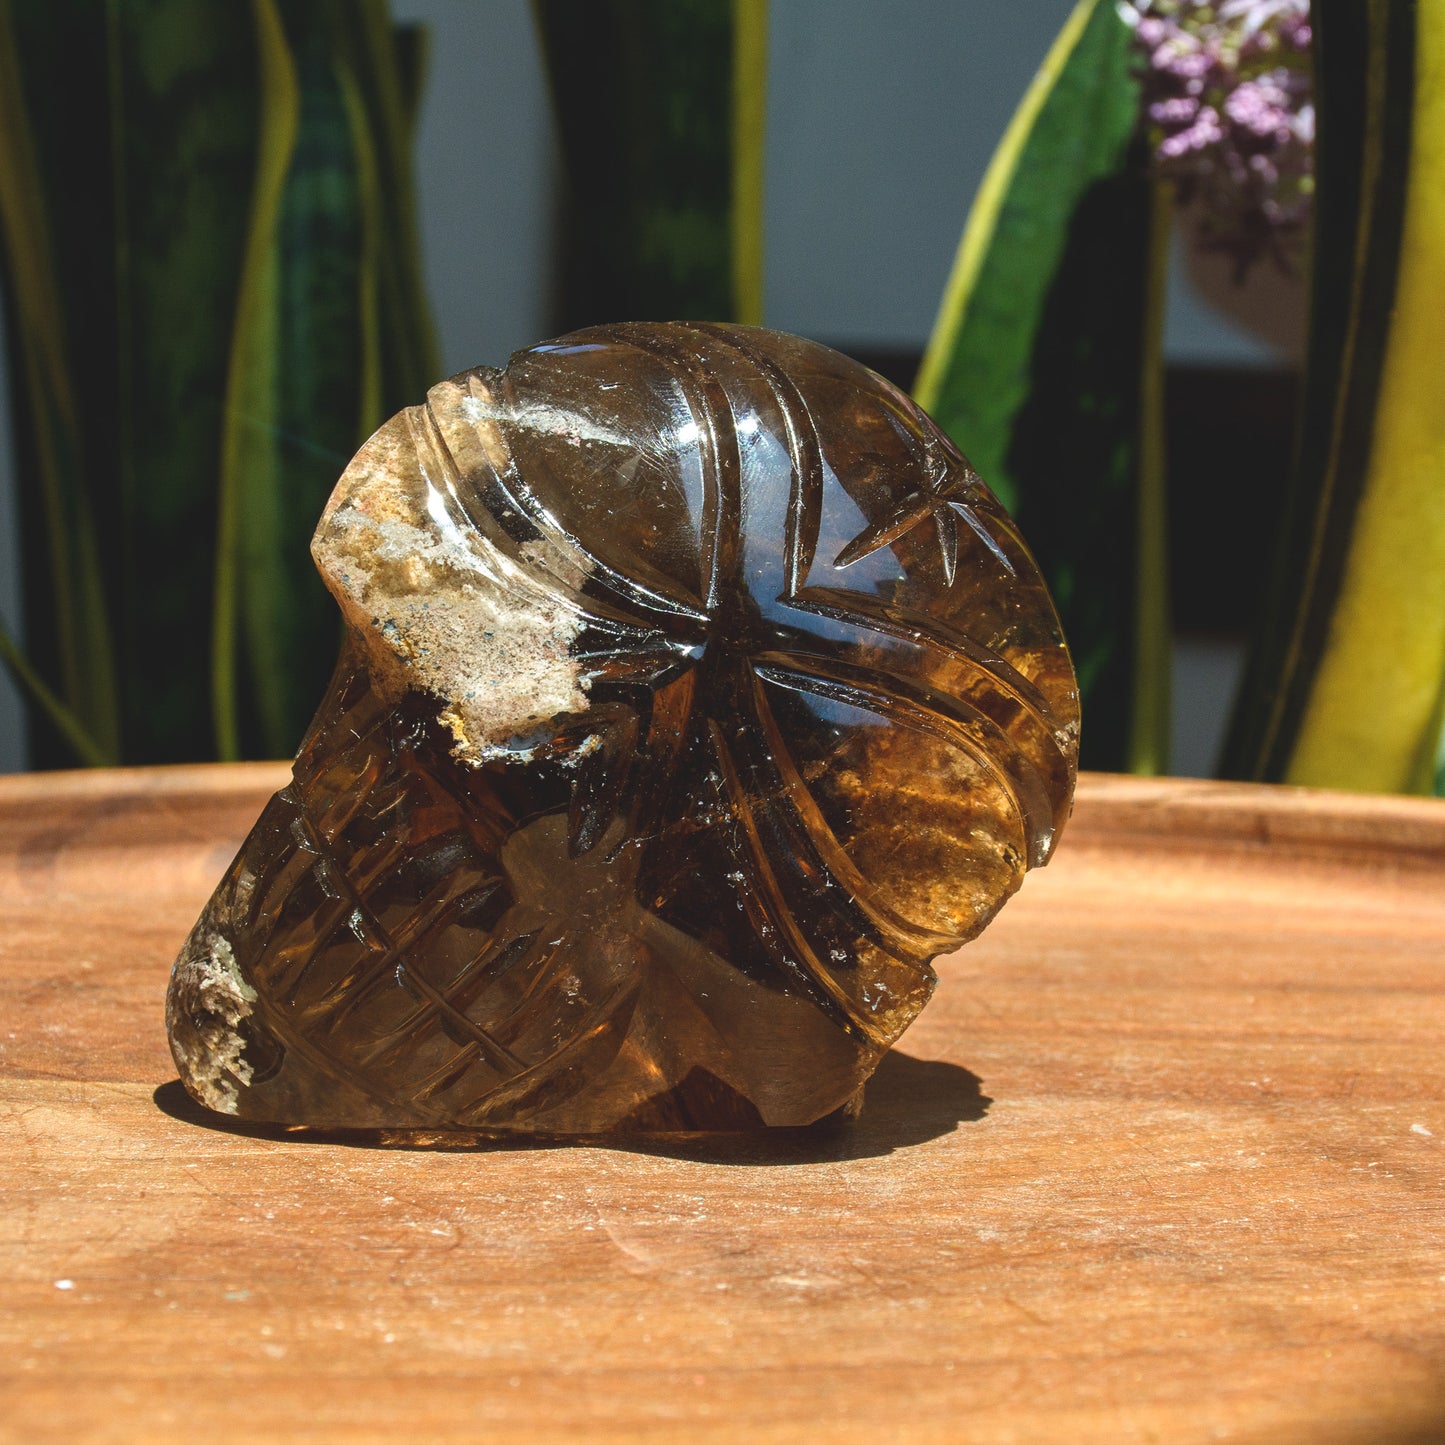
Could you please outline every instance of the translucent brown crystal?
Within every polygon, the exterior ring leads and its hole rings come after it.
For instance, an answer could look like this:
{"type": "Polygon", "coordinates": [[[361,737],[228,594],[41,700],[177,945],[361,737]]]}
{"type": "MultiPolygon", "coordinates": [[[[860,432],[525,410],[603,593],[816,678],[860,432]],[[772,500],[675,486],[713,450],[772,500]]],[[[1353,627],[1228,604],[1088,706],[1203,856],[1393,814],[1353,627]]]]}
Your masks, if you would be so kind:
{"type": "Polygon", "coordinates": [[[312,548],[348,625],[341,661],[285,788],[270,801],[181,951],[167,1000],[171,1045],[184,1084],[200,1103],[244,1118],[293,1125],[578,1133],[803,1125],[845,1105],[930,996],[933,958],[975,935],[1052,847],[1072,802],[1078,694],[1054,611],[1019,533],[966,461],[910,399],[858,364],[809,341],[740,326],[635,324],[593,328],[449,380],[377,431],[341,476],[312,548]]]}

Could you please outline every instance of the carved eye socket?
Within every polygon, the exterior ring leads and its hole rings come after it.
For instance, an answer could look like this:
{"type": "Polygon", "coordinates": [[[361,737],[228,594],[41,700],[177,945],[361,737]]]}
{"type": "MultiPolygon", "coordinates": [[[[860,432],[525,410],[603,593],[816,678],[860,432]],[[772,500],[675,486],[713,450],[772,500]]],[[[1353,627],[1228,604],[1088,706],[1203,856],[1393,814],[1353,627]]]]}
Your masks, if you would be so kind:
{"type": "Polygon", "coordinates": [[[316,559],[350,626],[349,650],[297,763],[295,784],[273,802],[202,923],[229,940],[256,1013],[246,1024],[268,1069],[236,1097],[253,1118],[299,1107],[309,1121],[593,1130],[648,1119],[802,1123],[840,1105],[928,998],[932,957],[977,932],[1050,848],[1070,805],[1076,756],[1077,696],[1058,622],[1022,540],[964,458],[903,395],[854,363],[811,343],[749,328],[680,324],[599,327],[445,382],[371,438],[340,481],[313,542],[316,559]]]}

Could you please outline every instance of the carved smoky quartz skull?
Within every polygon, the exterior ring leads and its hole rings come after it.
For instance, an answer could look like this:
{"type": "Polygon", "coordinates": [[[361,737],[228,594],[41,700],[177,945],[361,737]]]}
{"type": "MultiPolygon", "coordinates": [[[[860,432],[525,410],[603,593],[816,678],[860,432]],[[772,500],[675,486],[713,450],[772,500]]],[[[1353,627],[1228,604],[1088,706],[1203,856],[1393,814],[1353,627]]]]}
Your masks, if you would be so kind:
{"type": "Polygon", "coordinates": [[[809,341],[740,326],[636,323],[587,330],[449,380],[378,430],[345,471],[316,532],[313,554],[348,623],[341,662],[284,789],[266,807],[176,961],[167,1008],[172,1047],[185,1087],[209,1108],[277,1124],[578,1133],[803,1125],[847,1104],[932,991],[932,959],[976,934],[1052,847],[1071,804],[1077,741],[1077,689],[1054,610],[1019,533],[960,453],[904,395],[858,364],[809,341]]]}

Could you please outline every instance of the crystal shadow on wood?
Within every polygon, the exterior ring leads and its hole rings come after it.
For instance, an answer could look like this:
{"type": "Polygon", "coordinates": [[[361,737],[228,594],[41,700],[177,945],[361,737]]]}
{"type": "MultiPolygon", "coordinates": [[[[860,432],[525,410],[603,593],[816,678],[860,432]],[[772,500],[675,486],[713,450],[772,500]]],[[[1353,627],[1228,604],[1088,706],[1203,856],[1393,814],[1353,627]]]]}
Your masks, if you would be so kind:
{"type": "Polygon", "coordinates": [[[349,627],[339,666],[285,788],[271,800],[181,952],[168,999],[169,1036],[183,1083],[202,1105],[246,1119],[327,1128],[506,1130],[558,1135],[799,1127],[847,1106],[934,987],[931,959],[973,937],[1052,848],[1072,802],[1078,725],[1076,684],[1052,606],[1018,532],[964,458],[906,396],[857,364],[809,341],[739,326],[638,324],[593,328],[444,382],[377,432],[342,475],[312,546],[349,627]]]}
{"type": "Polygon", "coordinates": [[[658,1133],[607,1133],[557,1137],[507,1130],[489,1134],[457,1130],[320,1129],[247,1122],[197,1104],[177,1079],[157,1087],[151,1096],[158,1109],[175,1120],[249,1138],[352,1148],[482,1153],[518,1149],[589,1146],[696,1162],[752,1166],[786,1166],[882,1157],[950,1135],[962,1124],[982,1121],[993,1099],[982,1092],[980,1078],[959,1065],[915,1058],[896,1048],[888,1052],[866,1084],[860,1111],[842,1110],[806,1126],[658,1133]]]}

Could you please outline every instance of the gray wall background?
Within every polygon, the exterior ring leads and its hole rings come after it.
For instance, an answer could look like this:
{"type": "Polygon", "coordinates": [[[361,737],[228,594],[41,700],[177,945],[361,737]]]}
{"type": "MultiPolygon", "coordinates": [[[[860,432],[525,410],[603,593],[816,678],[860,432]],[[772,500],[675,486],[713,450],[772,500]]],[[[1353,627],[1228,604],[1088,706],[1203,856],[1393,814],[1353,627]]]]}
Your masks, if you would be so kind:
{"type": "MultiPolygon", "coordinates": [[[[774,0],[771,19],[765,251],[765,323],[844,346],[921,348],[928,336],[971,198],[1012,111],[1073,0],[774,0]]],[[[419,133],[417,162],[427,278],[447,370],[495,363],[546,334],[556,147],[544,79],[526,0],[394,0],[397,18],[427,23],[432,35],[430,74],[419,133]]],[[[1233,680],[1233,659],[1213,650],[1200,668],[1186,648],[1178,677],[1188,702],[1176,740],[1176,771],[1206,771],[1233,680]]],[[[1166,349],[1175,360],[1268,363],[1271,353],[1195,300],[1175,268],[1166,349]]],[[[7,415],[0,409],[0,617],[13,632],[20,629],[13,465],[7,415]]],[[[22,719],[12,683],[0,678],[0,772],[24,767],[22,719]]]]}

